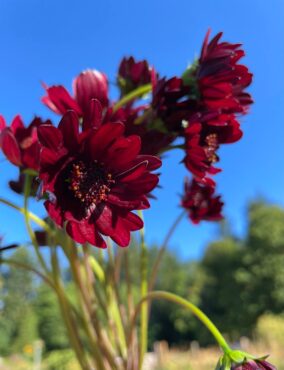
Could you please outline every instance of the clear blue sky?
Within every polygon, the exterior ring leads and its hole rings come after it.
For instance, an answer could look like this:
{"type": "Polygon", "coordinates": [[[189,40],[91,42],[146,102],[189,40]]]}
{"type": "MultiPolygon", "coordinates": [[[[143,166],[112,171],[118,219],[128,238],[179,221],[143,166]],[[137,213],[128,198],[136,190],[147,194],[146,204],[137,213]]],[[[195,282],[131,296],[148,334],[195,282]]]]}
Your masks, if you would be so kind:
{"type": "MultiPolygon", "coordinates": [[[[53,116],[39,103],[43,92],[39,81],[44,81],[49,84],[60,83],[70,88],[72,78],[82,70],[88,68],[96,68],[107,73],[111,81],[114,81],[118,63],[124,55],[133,55],[138,58],[145,58],[158,69],[161,75],[171,76],[180,74],[199,52],[206,31],[211,26],[213,33],[224,31],[224,39],[234,42],[243,42],[247,55],[244,61],[256,76],[250,91],[256,101],[250,113],[243,121],[244,138],[237,144],[225,146],[221,151],[221,165],[224,171],[216,177],[218,188],[226,203],[225,214],[232,223],[234,230],[240,235],[244,233],[246,203],[257,196],[263,196],[275,203],[284,205],[284,168],[283,164],[284,114],[284,2],[280,0],[267,1],[261,0],[242,0],[235,2],[220,0],[192,1],[188,0],[128,1],[105,1],[0,0],[0,42],[1,48],[0,91],[0,112],[9,120],[17,113],[21,113],[27,123],[35,113],[46,117],[53,116]]],[[[179,212],[178,205],[185,170],[178,162],[183,153],[175,153],[164,162],[161,180],[162,190],[157,192],[158,199],[146,214],[146,232],[149,241],[161,241],[167,229],[179,212]]],[[[206,223],[196,227],[184,220],[173,237],[171,245],[181,256],[195,258],[201,255],[206,242],[216,236],[217,230],[216,226],[206,223]]],[[[0,205],[0,234],[4,235],[7,243],[27,238],[19,215],[0,205]]],[[[16,175],[16,168],[0,159],[0,193],[16,202],[21,203],[21,198],[7,191],[7,180],[16,175]]],[[[43,215],[42,206],[38,204],[34,208],[43,215]]]]}

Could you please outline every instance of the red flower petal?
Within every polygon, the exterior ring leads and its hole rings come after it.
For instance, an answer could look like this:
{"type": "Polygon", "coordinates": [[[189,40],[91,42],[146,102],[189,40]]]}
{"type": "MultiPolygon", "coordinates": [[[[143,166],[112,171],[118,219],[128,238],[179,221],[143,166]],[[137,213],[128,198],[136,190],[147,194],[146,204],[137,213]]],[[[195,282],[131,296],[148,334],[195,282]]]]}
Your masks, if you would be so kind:
{"type": "Polygon", "coordinates": [[[21,115],[17,115],[13,120],[11,124],[11,128],[12,132],[16,135],[17,130],[19,129],[23,129],[24,127],[24,125],[21,117],[19,116],[21,115]]]}
{"type": "Polygon", "coordinates": [[[80,107],[77,103],[70,95],[68,91],[62,86],[54,86],[48,87],[45,85],[43,85],[47,93],[47,96],[45,96],[41,99],[43,103],[56,113],[59,114],[64,114],[69,110],[74,110],[80,117],[82,114],[80,107]]]}
{"type": "Polygon", "coordinates": [[[89,222],[85,220],[86,221],[82,221],[79,223],[70,221],[67,223],[66,230],[67,232],[76,242],[81,243],[85,243],[87,242],[100,248],[106,248],[107,246],[105,241],[104,240],[96,230],[94,224],[90,224],[89,222]]]}
{"type": "Polygon", "coordinates": [[[1,114],[0,117],[0,134],[2,130],[6,127],[6,123],[4,118],[1,114]]]}
{"type": "Polygon", "coordinates": [[[0,135],[0,148],[1,146],[3,152],[8,159],[11,163],[17,166],[21,166],[22,165],[21,158],[21,154],[19,146],[17,141],[15,137],[9,128],[4,128],[0,135]]]}
{"type": "Polygon", "coordinates": [[[61,131],[55,127],[50,125],[43,125],[38,128],[38,137],[40,142],[43,146],[55,151],[56,152],[60,149],[62,148],[63,143],[63,139],[61,131]]]}
{"type": "Polygon", "coordinates": [[[124,130],[124,125],[121,123],[107,123],[103,125],[96,131],[91,135],[86,145],[87,155],[89,154],[91,158],[90,159],[96,160],[104,159],[105,153],[108,148],[117,138],[123,134],[124,130]]]}
{"type": "MultiPolygon", "coordinates": [[[[79,122],[77,114],[73,111],[69,111],[64,115],[59,124],[58,128],[61,132],[64,143],[67,148],[71,150],[75,150],[76,149],[78,145],[79,129],[79,122]]],[[[59,143],[61,139],[59,134],[59,139],[59,143]]]]}
{"type": "Polygon", "coordinates": [[[118,138],[110,148],[107,152],[106,160],[104,161],[109,168],[114,169],[119,171],[124,169],[126,167],[136,158],[140,151],[141,145],[141,141],[140,137],[136,135],[132,135],[127,137],[128,138],[122,137],[118,138]]]}
{"type": "Polygon", "coordinates": [[[89,108],[87,113],[85,114],[83,122],[83,131],[84,131],[91,128],[99,128],[101,124],[102,120],[102,106],[98,99],[92,99],[88,107],[89,108]]]}

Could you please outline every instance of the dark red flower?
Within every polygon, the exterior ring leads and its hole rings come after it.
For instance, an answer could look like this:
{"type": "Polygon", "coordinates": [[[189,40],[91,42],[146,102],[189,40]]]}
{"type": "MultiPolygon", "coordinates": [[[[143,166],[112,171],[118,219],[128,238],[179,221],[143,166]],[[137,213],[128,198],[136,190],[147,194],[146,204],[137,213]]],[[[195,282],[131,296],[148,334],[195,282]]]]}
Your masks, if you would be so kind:
{"type": "Polygon", "coordinates": [[[9,128],[7,127],[3,117],[0,118],[0,146],[7,159],[13,164],[23,169],[29,168],[37,171],[39,168],[39,157],[40,145],[38,141],[37,134],[38,127],[44,124],[48,125],[52,123],[48,120],[43,122],[39,117],[34,118],[29,126],[25,127],[20,116],[18,114],[13,120],[9,128]]]}
{"type": "Polygon", "coordinates": [[[119,67],[117,81],[123,95],[127,94],[140,86],[150,83],[155,84],[156,82],[157,75],[153,67],[150,66],[146,60],[136,61],[132,56],[128,58],[123,58],[121,62],[119,67]]]}
{"type": "Polygon", "coordinates": [[[218,136],[214,133],[208,132],[206,136],[202,130],[202,124],[199,122],[192,122],[185,130],[185,147],[186,155],[183,161],[188,170],[196,177],[200,179],[205,178],[207,174],[215,174],[221,171],[217,168],[213,166],[219,159],[216,152],[219,146],[218,136]]]}
{"type": "Polygon", "coordinates": [[[223,33],[219,33],[209,42],[210,31],[208,31],[204,41],[196,73],[197,84],[200,95],[200,104],[211,110],[219,110],[224,113],[246,113],[248,106],[253,102],[251,96],[244,91],[251,83],[252,79],[252,75],[244,65],[238,64],[239,60],[245,55],[244,51],[240,48],[242,44],[233,44],[226,42],[219,42],[223,33]]]}
{"type": "Polygon", "coordinates": [[[87,70],[80,73],[73,81],[73,92],[74,94],[73,98],[63,86],[59,85],[49,87],[44,84],[47,95],[42,98],[42,102],[57,114],[63,115],[69,110],[74,110],[80,118],[89,120],[90,113],[90,103],[92,99],[97,99],[104,108],[108,105],[108,83],[106,75],[96,70],[87,70]]]}
{"type": "Polygon", "coordinates": [[[276,370],[276,367],[273,365],[264,360],[260,360],[256,359],[254,360],[250,360],[246,361],[241,364],[233,366],[232,369],[233,370],[276,370]]]}
{"type": "Polygon", "coordinates": [[[185,148],[186,154],[184,160],[184,162],[188,170],[190,170],[195,177],[202,178],[209,174],[211,175],[217,173],[221,170],[213,166],[219,159],[217,152],[221,144],[233,143],[237,141],[242,137],[242,133],[239,122],[235,118],[234,114],[209,114],[205,115],[197,114],[191,117],[191,121],[184,121],[185,127],[184,133],[185,141],[185,148]]]}
{"type": "Polygon", "coordinates": [[[39,138],[42,145],[40,177],[43,182],[43,191],[50,194],[50,199],[44,203],[50,217],[61,227],[66,221],[66,229],[68,233],[76,242],[83,243],[88,242],[103,249],[107,246],[102,235],[109,236],[120,246],[127,246],[130,239],[130,232],[143,228],[143,222],[138,216],[130,211],[149,208],[149,203],[146,195],[155,188],[158,182],[158,176],[149,172],[160,167],[161,162],[158,158],[139,154],[141,144],[138,136],[124,136],[124,125],[120,123],[105,123],[99,127],[79,132],[79,122],[75,112],[70,111],[63,116],[58,128],[50,126],[42,126],[39,131],[39,138]]]}
{"type": "Polygon", "coordinates": [[[220,199],[220,196],[213,196],[215,188],[214,182],[208,182],[204,181],[203,183],[197,181],[193,179],[190,183],[187,177],[185,180],[184,193],[181,204],[188,212],[189,218],[196,224],[203,220],[213,221],[217,221],[222,219],[223,217],[221,212],[223,204],[220,199]]]}

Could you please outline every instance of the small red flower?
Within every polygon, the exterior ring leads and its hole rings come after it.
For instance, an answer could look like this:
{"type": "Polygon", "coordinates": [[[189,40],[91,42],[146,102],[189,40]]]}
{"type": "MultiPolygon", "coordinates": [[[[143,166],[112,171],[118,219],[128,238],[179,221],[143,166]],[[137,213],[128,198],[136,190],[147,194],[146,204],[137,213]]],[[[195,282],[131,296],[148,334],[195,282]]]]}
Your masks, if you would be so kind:
{"type": "Polygon", "coordinates": [[[264,360],[260,360],[256,359],[255,360],[251,360],[243,362],[242,364],[233,366],[232,369],[233,370],[276,370],[276,367],[273,365],[264,360]]]}
{"type": "Polygon", "coordinates": [[[185,148],[186,154],[184,160],[185,165],[189,171],[191,171],[194,176],[201,179],[209,174],[212,175],[222,171],[213,165],[220,160],[219,159],[217,152],[221,144],[233,143],[237,141],[242,137],[242,133],[239,123],[232,114],[209,114],[205,115],[197,114],[191,117],[191,121],[185,121],[185,128],[184,132],[185,142],[185,148]]]}
{"type": "Polygon", "coordinates": [[[206,136],[202,130],[202,124],[199,122],[192,122],[185,130],[185,147],[186,155],[183,161],[188,170],[196,177],[200,179],[205,178],[207,174],[215,174],[221,171],[221,170],[213,166],[219,159],[216,152],[219,147],[218,137],[215,133],[211,133],[207,132],[206,136]]]}
{"type": "Polygon", "coordinates": [[[128,58],[123,58],[121,62],[119,67],[117,81],[118,79],[118,84],[120,88],[123,95],[127,94],[140,86],[150,83],[155,84],[157,75],[153,67],[150,66],[146,60],[136,61],[132,56],[128,58]]]}
{"type": "Polygon", "coordinates": [[[184,193],[181,204],[188,212],[189,217],[193,223],[198,224],[201,220],[216,221],[221,220],[223,217],[221,213],[223,204],[220,199],[220,196],[213,197],[215,184],[211,181],[201,183],[193,179],[190,183],[187,177],[185,180],[184,193]]]}
{"type": "Polygon", "coordinates": [[[237,64],[238,62],[245,54],[241,48],[241,44],[233,44],[226,42],[219,42],[223,33],[219,33],[209,42],[210,31],[208,31],[205,38],[200,56],[196,75],[200,96],[200,103],[208,109],[220,110],[224,113],[246,113],[249,105],[253,102],[251,96],[244,91],[251,83],[252,79],[252,75],[244,65],[237,64]]]}
{"type": "Polygon", "coordinates": [[[106,123],[97,128],[91,128],[79,133],[79,122],[75,112],[70,111],[63,116],[58,128],[51,126],[42,126],[39,131],[39,139],[42,145],[40,177],[43,182],[43,191],[50,194],[50,199],[44,203],[50,217],[61,227],[66,223],[66,229],[68,233],[76,242],[83,243],[87,242],[101,248],[105,248],[106,244],[102,236],[109,236],[119,245],[124,247],[129,244],[130,232],[143,228],[143,222],[132,210],[146,209],[150,206],[146,195],[155,188],[158,182],[158,176],[149,172],[160,167],[161,162],[158,158],[146,155],[139,155],[141,143],[139,137],[134,135],[125,137],[123,133],[125,129],[123,123],[106,123]]]}
{"type": "Polygon", "coordinates": [[[92,99],[97,99],[104,108],[108,105],[108,83],[106,75],[96,70],[87,70],[80,73],[73,81],[73,87],[74,97],[71,96],[64,86],[58,85],[49,87],[44,84],[47,95],[42,98],[42,102],[57,114],[63,115],[69,110],[74,110],[80,118],[88,120],[91,114],[90,107],[90,103],[92,99]]]}
{"type": "Polygon", "coordinates": [[[48,120],[44,121],[37,117],[32,121],[28,127],[25,127],[20,116],[18,114],[13,120],[9,128],[7,127],[4,118],[0,116],[0,146],[7,159],[13,164],[23,169],[31,168],[37,171],[39,168],[39,157],[40,145],[38,141],[37,134],[38,127],[44,124],[47,125],[52,123],[48,120]]]}

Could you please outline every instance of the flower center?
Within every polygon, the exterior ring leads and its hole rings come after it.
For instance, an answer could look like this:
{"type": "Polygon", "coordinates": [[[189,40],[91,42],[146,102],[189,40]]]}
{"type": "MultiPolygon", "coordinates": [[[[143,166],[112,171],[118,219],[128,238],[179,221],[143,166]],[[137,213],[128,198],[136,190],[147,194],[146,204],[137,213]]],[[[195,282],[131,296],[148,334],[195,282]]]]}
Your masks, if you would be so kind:
{"type": "Polygon", "coordinates": [[[98,204],[106,199],[109,192],[114,181],[111,174],[106,172],[102,164],[100,164],[96,161],[87,164],[82,161],[75,161],[72,165],[68,180],[69,184],[69,188],[72,192],[74,196],[88,207],[93,204],[98,204]]]}
{"type": "Polygon", "coordinates": [[[218,156],[216,155],[216,151],[218,148],[219,147],[217,135],[215,134],[209,134],[205,139],[205,141],[207,145],[207,147],[205,147],[205,151],[207,158],[210,163],[214,163],[218,161],[218,156]]]}

